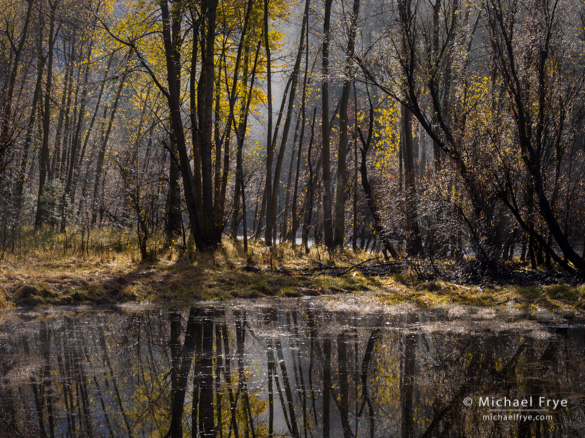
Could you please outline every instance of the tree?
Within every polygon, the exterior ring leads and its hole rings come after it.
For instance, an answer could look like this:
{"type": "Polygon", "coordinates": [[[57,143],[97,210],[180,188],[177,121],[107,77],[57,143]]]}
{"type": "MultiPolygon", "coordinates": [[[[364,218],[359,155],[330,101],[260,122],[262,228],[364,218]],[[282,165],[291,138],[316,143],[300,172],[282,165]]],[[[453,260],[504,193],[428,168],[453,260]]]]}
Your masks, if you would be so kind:
{"type": "Polygon", "coordinates": [[[321,89],[321,108],[322,116],[321,120],[322,134],[322,149],[323,159],[322,163],[323,171],[323,222],[325,243],[328,248],[333,248],[333,233],[332,206],[331,171],[330,144],[330,126],[329,119],[330,115],[329,106],[329,67],[331,28],[331,18],[332,0],[324,0],[323,36],[322,49],[322,63],[321,72],[322,76],[321,89]]]}
{"type": "Polygon", "coordinates": [[[335,220],[333,244],[339,247],[343,246],[345,231],[345,215],[347,174],[348,132],[348,109],[349,97],[352,84],[352,69],[355,56],[355,41],[357,29],[357,22],[360,6],[360,0],[354,0],[352,11],[348,20],[348,38],[344,71],[343,87],[339,107],[340,132],[338,152],[337,171],[336,199],[335,204],[335,220]]]}
{"type": "Polygon", "coordinates": [[[582,126],[581,101],[585,77],[581,69],[564,59],[572,54],[572,49],[566,43],[567,36],[560,25],[562,6],[558,1],[535,1],[521,6],[507,2],[489,1],[486,5],[488,27],[492,52],[506,91],[507,103],[514,121],[517,146],[528,179],[529,189],[533,192],[539,207],[538,211],[559,248],[564,258],[559,257],[546,239],[529,226],[527,221],[520,212],[514,196],[514,188],[508,172],[502,197],[522,228],[544,248],[546,252],[566,269],[571,270],[571,265],[578,270],[585,271],[585,259],[576,253],[562,229],[554,211],[554,205],[546,186],[548,179],[558,177],[558,169],[562,166],[567,151],[575,141],[571,130],[582,126]],[[514,24],[519,17],[523,17],[528,24],[521,33],[514,24]]]}

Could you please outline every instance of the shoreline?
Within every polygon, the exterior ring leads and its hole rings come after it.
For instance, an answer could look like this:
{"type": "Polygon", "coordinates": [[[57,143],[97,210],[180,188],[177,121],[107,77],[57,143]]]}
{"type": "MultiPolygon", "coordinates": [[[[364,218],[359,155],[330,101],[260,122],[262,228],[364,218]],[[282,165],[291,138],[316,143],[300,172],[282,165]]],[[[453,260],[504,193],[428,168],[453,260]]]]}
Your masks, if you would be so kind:
{"type": "Polygon", "coordinates": [[[212,257],[207,259],[189,260],[162,260],[150,263],[137,263],[128,258],[105,261],[56,258],[50,260],[28,259],[24,262],[0,262],[0,309],[43,306],[98,305],[130,303],[185,303],[214,300],[219,301],[246,298],[294,297],[348,294],[366,295],[384,304],[410,303],[422,307],[429,307],[453,304],[486,307],[510,306],[529,312],[545,309],[554,313],[581,315],[585,314],[585,285],[573,285],[562,283],[521,285],[517,284],[460,284],[442,280],[418,281],[401,272],[381,276],[364,274],[357,269],[352,269],[353,261],[348,266],[338,266],[341,276],[330,269],[315,270],[315,266],[296,269],[262,265],[250,265],[243,260],[220,260],[212,257]]]}

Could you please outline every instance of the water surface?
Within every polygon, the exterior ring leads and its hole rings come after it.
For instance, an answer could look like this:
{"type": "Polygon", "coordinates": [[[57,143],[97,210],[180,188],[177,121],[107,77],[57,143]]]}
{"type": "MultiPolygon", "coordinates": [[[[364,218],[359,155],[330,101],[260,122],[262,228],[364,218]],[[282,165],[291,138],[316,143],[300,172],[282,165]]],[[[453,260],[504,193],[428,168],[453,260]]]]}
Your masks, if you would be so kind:
{"type": "Polygon", "coordinates": [[[580,320],[567,321],[550,316],[532,317],[483,309],[458,308],[431,310],[400,307],[365,313],[358,307],[335,308],[316,298],[203,304],[188,308],[141,306],[114,309],[84,308],[44,311],[20,311],[0,314],[0,436],[139,437],[147,436],[282,437],[574,437],[585,436],[585,327],[580,320]]]}

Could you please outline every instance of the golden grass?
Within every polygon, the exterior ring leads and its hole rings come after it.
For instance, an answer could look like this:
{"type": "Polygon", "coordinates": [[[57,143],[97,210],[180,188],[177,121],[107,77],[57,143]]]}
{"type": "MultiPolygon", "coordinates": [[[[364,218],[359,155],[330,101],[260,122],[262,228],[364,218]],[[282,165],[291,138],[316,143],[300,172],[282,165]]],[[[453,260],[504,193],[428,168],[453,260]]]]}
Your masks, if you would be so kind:
{"type": "Polygon", "coordinates": [[[561,311],[585,311],[585,286],[556,285],[533,287],[509,286],[491,286],[487,287],[460,285],[442,281],[416,282],[414,274],[407,272],[381,277],[364,276],[354,269],[341,276],[328,275],[319,271],[304,275],[308,271],[324,264],[348,268],[375,257],[370,253],[341,250],[331,253],[321,247],[312,248],[306,255],[303,248],[286,243],[270,248],[252,240],[247,255],[241,243],[226,239],[216,251],[202,254],[194,253],[174,242],[165,247],[163,238],[154,239],[151,248],[157,255],[157,261],[142,264],[132,233],[112,230],[93,231],[90,251],[83,250],[72,235],[51,234],[27,235],[28,247],[22,246],[0,260],[0,306],[49,304],[116,303],[129,301],[150,302],[186,302],[197,300],[268,297],[347,294],[364,294],[383,305],[405,303],[428,307],[457,304],[479,306],[502,306],[511,305],[530,311],[542,308],[561,311]]]}
{"type": "Polygon", "coordinates": [[[353,278],[337,278],[319,275],[304,276],[296,274],[296,270],[313,268],[322,263],[349,267],[372,256],[366,253],[355,255],[344,250],[332,254],[321,248],[312,248],[307,256],[301,248],[286,243],[270,249],[257,242],[250,242],[248,254],[244,253],[242,244],[226,239],[217,251],[206,253],[191,253],[174,242],[165,248],[161,240],[151,248],[158,252],[158,261],[141,263],[132,234],[107,230],[99,235],[94,231],[93,245],[89,251],[83,249],[72,237],[61,234],[50,235],[44,231],[26,236],[28,247],[21,246],[13,253],[7,253],[0,263],[0,284],[7,292],[7,298],[0,302],[0,307],[8,302],[25,305],[50,304],[107,303],[130,301],[185,301],[205,299],[227,299],[235,297],[296,296],[351,291],[357,288],[353,278]],[[291,274],[284,274],[281,270],[290,270],[291,274]]]}

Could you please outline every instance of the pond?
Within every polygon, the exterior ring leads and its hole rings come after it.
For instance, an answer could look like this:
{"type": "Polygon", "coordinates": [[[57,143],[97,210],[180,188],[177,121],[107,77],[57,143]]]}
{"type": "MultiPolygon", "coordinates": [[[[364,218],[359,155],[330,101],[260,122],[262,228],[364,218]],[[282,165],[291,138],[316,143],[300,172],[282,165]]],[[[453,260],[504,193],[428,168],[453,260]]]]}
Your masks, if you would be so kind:
{"type": "Polygon", "coordinates": [[[403,306],[374,310],[332,305],[329,301],[312,298],[201,304],[184,308],[148,306],[11,311],[0,315],[0,436],[22,437],[122,437],[126,436],[279,437],[574,437],[585,436],[585,326],[580,319],[568,321],[548,315],[525,316],[516,312],[457,307],[426,310],[403,306]]]}

